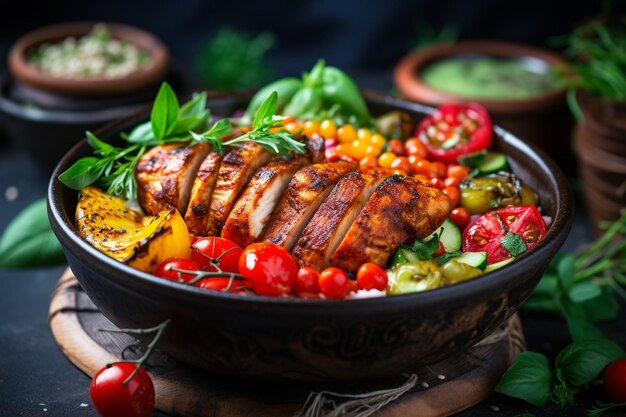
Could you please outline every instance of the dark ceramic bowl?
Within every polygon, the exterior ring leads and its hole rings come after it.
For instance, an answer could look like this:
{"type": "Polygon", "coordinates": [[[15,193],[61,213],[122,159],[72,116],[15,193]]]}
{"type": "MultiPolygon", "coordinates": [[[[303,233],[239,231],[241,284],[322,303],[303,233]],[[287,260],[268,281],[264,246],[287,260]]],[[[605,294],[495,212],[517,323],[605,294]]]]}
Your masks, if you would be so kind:
{"type": "MultiPolygon", "coordinates": [[[[147,328],[172,317],[173,323],[159,344],[161,350],[176,359],[202,368],[239,377],[275,381],[320,381],[370,379],[407,372],[418,365],[441,359],[474,344],[499,327],[527,298],[567,236],[572,221],[572,195],[561,170],[542,153],[501,129],[496,128],[496,147],[509,155],[511,168],[539,192],[544,213],[554,218],[546,237],[529,253],[522,256],[513,264],[474,280],[431,291],[385,298],[338,301],[243,296],[208,291],[161,279],[119,263],[99,252],[80,238],[73,225],[77,193],[59,183],[57,177],[75,161],[90,152],[85,141],[74,147],[59,163],[50,182],[48,198],[50,219],[53,229],[63,246],[71,268],[86,292],[107,318],[120,327],[147,328]]],[[[409,111],[417,121],[433,109],[405,101],[366,94],[367,102],[374,115],[398,108],[409,111]]],[[[241,107],[250,96],[232,95],[226,97],[209,99],[208,104],[215,114],[228,114],[241,107]]],[[[144,112],[111,124],[98,133],[101,137],[112,140],[119,132],[147,119],[148,113],[144,112]]]]}

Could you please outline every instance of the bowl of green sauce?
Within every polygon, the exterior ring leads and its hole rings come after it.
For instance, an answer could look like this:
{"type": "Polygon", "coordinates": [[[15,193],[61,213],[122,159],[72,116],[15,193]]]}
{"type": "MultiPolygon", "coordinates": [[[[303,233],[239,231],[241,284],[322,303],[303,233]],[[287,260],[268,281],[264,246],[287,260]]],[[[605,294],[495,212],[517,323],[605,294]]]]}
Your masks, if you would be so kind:
{"type": "Polygon", "coordinates": [[[573,122],[567,109],[565,97],[565,87],[562,75],[566,68],[566,63],[558,54],[546,49],[499,41],[461,41],[454,43],[438,44],[411,52],[396,65],[394,72],[394,81],[398,89],[405,98],[433,106],[438,106],[447,103],[458,103],[477,102],[485,107],[492,115],[495,122],[544,150],[570,172],[574,170],[569,143],[573,122]]]}

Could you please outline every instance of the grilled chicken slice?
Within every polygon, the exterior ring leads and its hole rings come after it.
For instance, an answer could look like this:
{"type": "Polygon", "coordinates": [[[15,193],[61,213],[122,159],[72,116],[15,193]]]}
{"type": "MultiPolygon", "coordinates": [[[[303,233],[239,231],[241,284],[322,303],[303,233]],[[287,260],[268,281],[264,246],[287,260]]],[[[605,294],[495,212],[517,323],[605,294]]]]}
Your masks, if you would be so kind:
{"type": "Polygon", "coordinates": [[[268,222],[274,210],[295,172],[308,164],[320,162],[324,157],[324,141],[321,137],[306,141],[306,152],[302,154],[293,154],[287,157],[279,156],[274,157],[268,164],[257,171],[235,204],[221,232],[222,237],[232,240],[242,247],[249,245],[259,236],[268,222]]]}
{"type": "Polygon", "coordinates": [[[392,170],[381,168],[370,168],[350,173],[340,180],[315,213],[295,245],[293,250],[293,254],[301,267],[310,267],[317,270],[321,270],[329,266],[329,259],[336,249],[376,188],[384,180],[394,174],[392,170]]]}
{"type": "Polygon", "coordinates": [[[210,219],[209,211],[209,207],[218,172],[223,156],[216,152],[210,152],[202,162],[196,176],[191,193],[190,202],[184,217],[185,222],[189,229],[190,233],[197,235],[203,235],[208,223],[210,219]]]}
{"type": "Polygon", "coordinates": [[[205,227],[199,235],[219,235],[226,220],[236,200],[240,193],[248,183],[258,168],[268,163],[272,157],[272,154],[261,146],[251,141],[247,142],[242,142],[241,145],[235,148],[224,157],[219,168],[209,207],[209,211],[207,221],[205,227]]]}
{"type": "Polygon", "coordinates": [[[189,201],[191,188],[199,166],[210,150],[210,145],[204,143],[190,146],[180,143],[173,143],[154,147],[141,156],[135,168],[135,176],[138,188],[137,192],[140,205],[147,214],[154,215],[166,208],[168,204],[177,208],[180,213],[184,213],[189,201]]]}
{"type": "Polygon", "coordinates": [[[299,156],[292,159],[287,159],[280,157],[275,158],[265,166],[257,170],[250,182],[234,206],[221,232],[221,236],[233,241],[242,247],[249,245],[259,236],[268,222],[277,204],[295,173],[309,162],[305,156],[299,156]]]}
{"type": "Polygon", "coordinates": [[[355,272],[362,263],[372,262],[382,267],[386,265],[388,258],[401,244],[426,237],[436,230],[449,215],[452,207],[448,199],[443,192],[414,178],[394,175],[382,182],[367,202],[330,259],[330,264],[350,272],[355,272]]]}
{"type": "Polygon", "coordinates": [[[330,192],[338,180],[348,173],[355,170],[358,164],[342,161],[338,162],[314,164],[306,167],[295,173],[268,224],[256,241],[268,241],[283,246],[289,250],[294,246],[302,231],[322,202],[330,192]]]}

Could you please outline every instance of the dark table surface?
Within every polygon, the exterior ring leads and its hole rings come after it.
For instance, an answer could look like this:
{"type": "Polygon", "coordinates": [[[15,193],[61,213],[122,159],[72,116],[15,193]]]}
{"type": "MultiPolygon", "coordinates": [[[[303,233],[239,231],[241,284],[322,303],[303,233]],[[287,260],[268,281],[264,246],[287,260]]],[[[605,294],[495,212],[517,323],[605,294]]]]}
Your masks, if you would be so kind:
{"type": "MultiPolygon", "coordinates": [[[[55,343],[48,325],[47,314],[50,297],[57,281],[66,265],[18,270],[0,270],[0,416],[98,416],[90,402],[88,391],[90,379],[67,360],[55,343]]],[[[45,194],[50,173],[41,168],[26,154],[16,149],[4,138],[0,137],[0,234],[9,222],[23,207],[45,194]],[[8,198],[6,190],[13,186],[19,191],[16,199],[8,198]]],[[[590,409],[596,399],[606,400],[597,386],[576,396],[576,404],[562,410],[556,406],[537,408],[520,401],[494,394],[477,405],[457,415],[465,417],[482,416],[515,416],[527,411],[537,416],[561,415],[570,416],[583,416],[586,409],[590,409]]],[[[570,341],[567,330],[563,323],[553,318],[521,312],[528,349],[544,353],[553,358],[558,351],[570,341]]],[[[591,239],[589,226],[582,210],[578,209],[574,225],[564,249],[570,250],[586,243],[591,239]]],[[[620,320],[603,327],[607,336],[624,339],[626,332],[626,315],[623,308],[620,320]]],[[[164,413],[155,412],[155,416],[164,416],[164,413]]]]}

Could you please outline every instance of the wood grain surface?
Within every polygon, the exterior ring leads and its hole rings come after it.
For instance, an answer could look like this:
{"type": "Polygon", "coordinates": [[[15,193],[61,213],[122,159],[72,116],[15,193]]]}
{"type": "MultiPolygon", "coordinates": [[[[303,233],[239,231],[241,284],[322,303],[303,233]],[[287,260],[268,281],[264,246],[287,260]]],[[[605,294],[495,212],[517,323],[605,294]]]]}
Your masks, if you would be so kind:
{"type": "MultiPolygon", "coordinates": [[[[322,385],[270,384],[264,382],[240,380],[212,373],[180,363],[156,351],[146,365],[155,385],[157,409],[176,416],[221,417],[273,417],[292,416],[303,408],[311,392],[328,391],[344,394],[354,394],[391,389],[406,384],[410,375],[416,375],[415,384],[405,393],[381,409],[376,415],[380,417],[438,417],[447,416],[476,404],[489,395],[504,371],[524,347],[524,340],[519,319],[515,314],[504,327],[468,351],[443,361],[412,370],[395,378],[367,382],[322,385]]],[[[49,312],[50,327],[57,343],[67,358],[90,377],[108,363],[137,358],[144,348],[137,340],[126,334],[104,332],[99,329],[115,329],[114,325],[103,316],[89,299],[68,268],[62,276],[52,297],[49,312]]]]}

